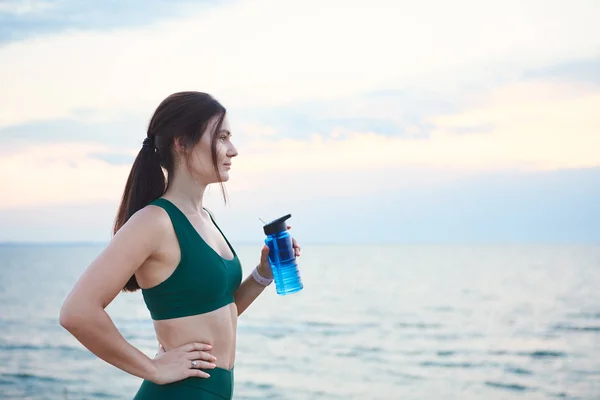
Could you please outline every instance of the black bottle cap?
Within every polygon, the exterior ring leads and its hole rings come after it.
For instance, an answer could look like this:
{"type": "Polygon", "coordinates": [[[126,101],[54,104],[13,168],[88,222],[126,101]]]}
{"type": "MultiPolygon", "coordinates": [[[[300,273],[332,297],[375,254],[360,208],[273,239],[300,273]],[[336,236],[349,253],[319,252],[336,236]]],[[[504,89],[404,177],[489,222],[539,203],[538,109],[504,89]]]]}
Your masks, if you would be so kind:
{"type": "Polygon", "coordinates": [[[292,214],[288,214],[284,216],[274,220],[264,225],[263,229],[265,234],[268,235],[274,234],[282,231],[286,231],[287,229],[287,225],[286,220],[290,218],[292,214]]]}

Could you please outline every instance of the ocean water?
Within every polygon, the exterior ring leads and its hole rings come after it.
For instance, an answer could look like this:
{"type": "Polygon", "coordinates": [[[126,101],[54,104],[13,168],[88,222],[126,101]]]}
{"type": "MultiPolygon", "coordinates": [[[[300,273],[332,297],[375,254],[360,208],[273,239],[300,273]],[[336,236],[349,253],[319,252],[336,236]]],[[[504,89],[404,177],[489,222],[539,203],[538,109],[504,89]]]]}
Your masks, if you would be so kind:
{"type": "MultiPolygon", "coordinates": [[[[600,246],[304,246],[300,266],[305,288],[302,292],[281,298],[271,286],[240,318],[235,391],[235,399],[600,399],[600,246]]],[[[96,358],[58,325],[59,305],[87,264],[100,252],[101,246],[24,246],[0,245],[0,399],[131,399],[141,380],[128,375],[96,358]]],[[[139,294],[122,294],[106,309],[126,339],[151,357],[157,346],[150,319],[139,294]]],[[[238,250],[246,275],[258,260],[259,248],[239,246],[238,250]]]]}

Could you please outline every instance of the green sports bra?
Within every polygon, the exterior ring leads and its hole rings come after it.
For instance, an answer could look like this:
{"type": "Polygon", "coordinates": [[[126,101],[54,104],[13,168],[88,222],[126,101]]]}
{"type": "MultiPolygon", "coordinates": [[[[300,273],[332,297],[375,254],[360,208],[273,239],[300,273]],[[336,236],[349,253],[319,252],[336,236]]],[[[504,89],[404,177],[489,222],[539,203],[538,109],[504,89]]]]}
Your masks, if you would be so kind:
{"type": "Polygon", "coordinates": [[[234,293],[241,283],[242,277],[242,271],[241,264],[233,248],[223,233],[212,218],[211,219],[229,246],[234,256],[231,260],[224,259],[205,242],[184,214],[171,202],[162,197],[150,203],[164,209],[169,215],[180,246],[181,260],[172,274],[165,280],[159,284],[147,289],[142,289],[143,298],[153,320],[161,320],[201,314],[209,312],[234,302],[234,293]]]}

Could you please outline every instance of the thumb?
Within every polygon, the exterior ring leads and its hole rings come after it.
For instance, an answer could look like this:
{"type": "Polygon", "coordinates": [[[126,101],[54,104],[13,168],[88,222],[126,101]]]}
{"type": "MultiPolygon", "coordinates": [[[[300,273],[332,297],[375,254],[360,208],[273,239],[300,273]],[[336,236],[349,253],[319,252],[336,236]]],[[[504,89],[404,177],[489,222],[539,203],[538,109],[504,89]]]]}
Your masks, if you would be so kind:
{"type": "Polygon", "coordinates": [[[160,342],[159,341],[159,345],[158,350],[154,357],[156,358],[157,357],[160,355],[161,355],[166,352],[164,348],[160,342]]]}
{"type": "Polygon", "coordinates": [[[261,262],[264,263],[268,262],[268,258],[269,250],[268,246],[264,245],[261,251],[261,262]]]}

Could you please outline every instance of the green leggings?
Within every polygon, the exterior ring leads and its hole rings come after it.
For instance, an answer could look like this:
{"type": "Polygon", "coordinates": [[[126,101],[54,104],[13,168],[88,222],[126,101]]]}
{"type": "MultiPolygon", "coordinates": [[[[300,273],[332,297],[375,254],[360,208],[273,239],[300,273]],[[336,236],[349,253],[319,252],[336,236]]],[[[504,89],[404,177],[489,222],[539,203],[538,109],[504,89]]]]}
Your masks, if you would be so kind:
{"type": "Polygon", "coordinates": [[[229,370],[217,367],[206,371],[210,374],[209,378],[192,377],[179,381],[163,385],[159,385],[146,380],[143,381],[133,400],[169,400],[174,399],[197,400],[231,400],[233,397],[233,368],[229,370]]]}

